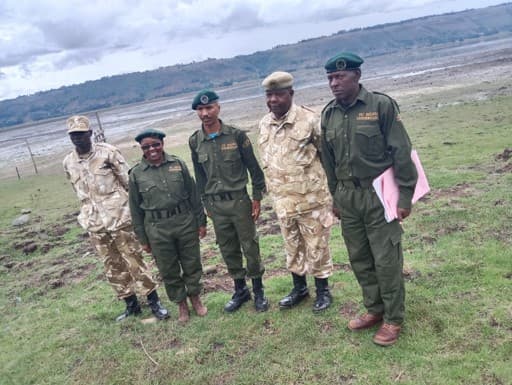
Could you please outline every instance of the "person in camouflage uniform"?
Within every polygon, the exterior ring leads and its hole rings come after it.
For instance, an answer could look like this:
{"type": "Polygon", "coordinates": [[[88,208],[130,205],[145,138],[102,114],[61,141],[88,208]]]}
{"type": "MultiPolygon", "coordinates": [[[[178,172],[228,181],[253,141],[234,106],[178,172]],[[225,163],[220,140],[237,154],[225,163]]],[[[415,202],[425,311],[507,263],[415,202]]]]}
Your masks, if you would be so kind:
{"type": "Polygon", "coordinates": [[[143,155],[141,161],[129,171],[129,204],[135,232],[144,250],[154,256],[170,300],[179,305],[179,322],[183,323],[189,320],[188,296],[197,315],[204,316],[208,313],[200,298],[202,270],[199,239],[206,235],[206,217],[193,180],[184,161],[179,158],[164,151],[164,141],[165,133],[150,128],[138,134],[135,139],[140,145],[143,155]]]}
{"type": "Polygon", "coordinates": [[[203,90],[197,94],[192,103],[192,107],[202,122],[202,128],[190,136],[189,143],[198,189],[208,213],[212,219],[218,244],[229,273],[234,280],[235,293],[223,309],[229,313],[237,310],[252,297],[246,285],[246,276],[252,278],[255,310],[265,312],[268,308],[268,301],[264,294],[262,279],[264,268],[260,257],[259,242],[255,225],[260,213],[260,203],[265,186],[264,176],[254,154],[251,142],[245,133],[238,129],[226,124],[218,118],[220,111],[217,94],[210,90],[203,90]],[[251,176],[253,201],[251,201],[246,189],[248,181],[248,170],[251,176]],[[247,262],[247,268],[243,268],[242,249],[247,262]]]}
{"type": "Polygon", "coordinates": [[[403,259],[401,244],[402,229],[399,223],[410,215],[413,194],[417,179],[417,172],[411,157],[411,141],[402,123],[397,103],[387,95],[367,91],[359,82],[363,60],[353,53],[343,52],[328,60],[325,67],[330,88],[335,98],[324,107],[321,118],[322,138],[322,159],[331,192],[337,208],[341,213],[342,231],[352,268],[362,290],[367,313],[348,322],[349,329],[355,331],[366,329],[383,322],[373,339],[376,344],[387,346],[397,341],[404,318],[405,289],[402,275],[403,259]],[[372,185],[373,180],[389,167],[393,167],[396,181],[399,188],[398,219],[389,223],[385,220],[384,209],[372,185]]]}
{"type": "Polygon", "coordinates": [[[278,303],[281,309],[292,308],[308,296],[306,274],[314,275],[316,290],[316,299],[313,306],[313,312],[321,312],[331,305],[332,299],[328,285],[328,277],[332,274],[333,264],[328,245],[331,227],[336,221],[332,213],[332,199],[328,189],[325,173],[320,160],[320,127],[318,114],[307,108],[293,103],[293,77],[289,73],[278,71],[265,78],[262,83],[265,90],[266,102],[270,112],[262,118],[259,124],[259,145],[261,162],[266,179],[268,192],[271,196],[284,240],[287,257],[286,264],[293,277],[293,290],[278,303]]]}
{"type": "Polygon", "coordinates": [[[92,143],[91,138],[92,132],[88,118],[84,116],[72,116],[67,121],[68,134],[76,149],[65,157],[63,164],[66,175],[78,197],[81,207],[78,219],[81,226],[89,232],[90,238],[98,253],[103,259],[107,279],[116,292],[119,299],[124,299],[126,306],[125,312],[115,319],[119,321],[131,315],[142,313],[136,295],[136,290],[147,296],[148,303],[154,315],[160,320],[168,317],[168,311],[161,306],[157,292],[157,286],[143,258],[140,246],[133,232],[128,204],[128,167],[119,150],[106,143],[92,143]]]}

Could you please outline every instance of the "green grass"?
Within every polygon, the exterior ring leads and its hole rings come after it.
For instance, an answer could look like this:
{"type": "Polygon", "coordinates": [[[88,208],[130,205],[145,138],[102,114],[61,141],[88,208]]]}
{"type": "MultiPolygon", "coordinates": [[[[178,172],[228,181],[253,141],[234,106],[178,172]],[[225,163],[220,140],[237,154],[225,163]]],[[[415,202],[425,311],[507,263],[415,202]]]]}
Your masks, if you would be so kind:
{"type": "MultiPolygon", "coordinates": [[[[211,292],[204,298],[210,313],[204,318],[193,317],[185,327],[176,322],[176,306],[161,298],[172,314],[171,320],[145,325],[137,317],[118,324],[112,321],[123,309],[103,277],[101,262],[95,257],[71,214],[79,208],[72,190],[62,175],[42,175],[20,180],[5,180],[0,186],[0,312],[0,384],[289,384],[512,384],[512,229],[512,161],[495,158],[512,144],[510,130],[512,97],[502,97],[483,102],[473,102],[402,115],[413,142],[421,157],[433,190],[427,200],[418,203],[404,225],[405,270],[409,273],[406,283],[406,321],[401,338],[395,346],[382,349],[371,342],[374,330],[352,333],[345,327],[350,317],[362,310],[360,289],[352,273],[346,270],[347,256],[338,226],[332,231],[331,248],[337,270],[330,281],[334,298],[334,305],[320,316],[311,312],[312,299],[292,311],[278,311],[277,301],[290,290],[290,276],[284,271],[285,256],[280,234],[261,235],[261,252],[267,264],[266,291],[272,307],[267,313],[256,313],[250,304],[230,316],[220,311],[231,294],[223,291],[211,292]],[[33,221],[25,227],[13,228],[10,224],[23,208],[31,208],[33,221]],[[52,246],[45,251],[40,247],[30,255],[13,246],[28,240],[52,246]]],[[[201,250],[210,255],[207,264],[222,264],[209,226],[210,237],[201,250]]],[[[266,228],[274,222],[268,207],[262,216],[266,228]]],[[[189,162],[186,145],[172,150],[189,162]]],[[[144,318],[150,317],[148,309],[144,307],[144,318]]]]}

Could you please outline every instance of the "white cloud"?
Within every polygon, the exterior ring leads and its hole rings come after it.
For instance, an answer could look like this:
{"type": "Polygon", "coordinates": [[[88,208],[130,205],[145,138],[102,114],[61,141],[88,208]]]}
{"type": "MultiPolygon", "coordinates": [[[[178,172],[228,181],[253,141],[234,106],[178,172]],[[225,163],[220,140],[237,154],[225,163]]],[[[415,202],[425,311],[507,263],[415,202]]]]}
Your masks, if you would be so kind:
{"type": "Polygon", "coordinates": [[[275,45],[291,43],[304,39],[333,33],[342,30],[400,20],[408,18],[500,3],[492,0],[423,0],[352,1],[342,0],[250,0],[168,1],[146,0],[42,0],[38,1],[2,0],[0,7],[0,75],[0,99],[6,98],[121,73],[146,70],[169,65],[214,57],[229,57],[270,48],[275,45]]]}

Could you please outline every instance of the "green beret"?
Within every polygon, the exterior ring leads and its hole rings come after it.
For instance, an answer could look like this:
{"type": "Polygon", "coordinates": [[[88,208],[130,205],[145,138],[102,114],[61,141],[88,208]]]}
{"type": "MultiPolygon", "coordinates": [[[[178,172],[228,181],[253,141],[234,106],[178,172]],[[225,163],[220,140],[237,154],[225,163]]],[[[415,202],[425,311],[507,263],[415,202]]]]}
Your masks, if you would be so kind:
{"type": "Polygon", "coordinates": [[[139,142],[139,143],[145,138],[150,137],[157,138],[161,140],[167,135],[161,131],[153,129],[146,129],[140,133],[135,137],[135,141],[139,142]]]}
{"type": "Polygon", "coordinates": [[[331,58],[327,61],[324,67],[327,73],[335,72],[345,70],[358,69],[364,61],[362,58],[355,54],[348,52],[342,52],[331,58]]]}
{"type": "Polygon", "coordinates": [[[207,105],[212,103],[218,100],[219,98],[217,94],[213,91],[212,90],[204,89],[199,92],[194,98],[192,104],[192,110],[196,110],[199,105],[207,105]]]}
{"type": "Polygon", "coordinates": [[[293,86],[293,76],[287,72],[278,71],[272,73],[263,80],[262,85],[266,90],[276,90],[288,88],[293,86]]]}

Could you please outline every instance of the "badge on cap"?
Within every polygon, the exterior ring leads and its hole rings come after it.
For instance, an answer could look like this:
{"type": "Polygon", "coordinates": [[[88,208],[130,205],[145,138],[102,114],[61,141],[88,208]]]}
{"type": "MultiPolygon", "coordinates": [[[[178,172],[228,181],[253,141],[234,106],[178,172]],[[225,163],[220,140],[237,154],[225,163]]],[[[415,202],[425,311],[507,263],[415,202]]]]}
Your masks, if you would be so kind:
{"type": "Polygon", "coordinates": [[[201,104],[205,104],[204,105],[208,104],[209,100],[209,97],[205,94],[200,97],[200,100],[201,104]]]}
{"type": "Polygon", "coordinates": [[[339,70],[345,70],[347,66],[347,65],[346,61],[343,59],[338,59],[336,62],[336,68],[339,70]]]}

